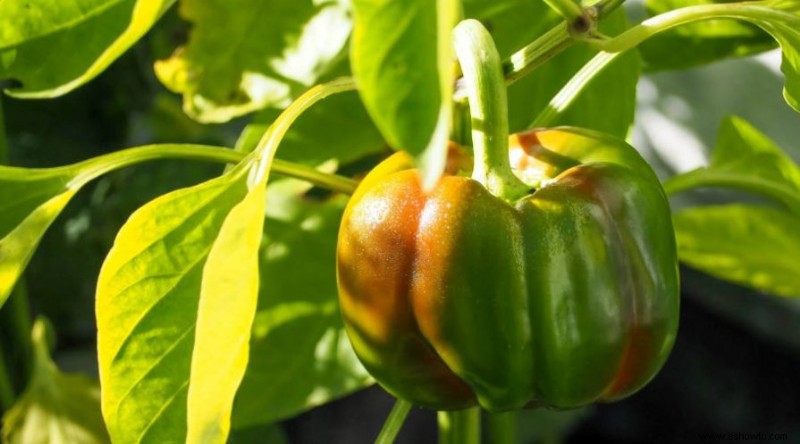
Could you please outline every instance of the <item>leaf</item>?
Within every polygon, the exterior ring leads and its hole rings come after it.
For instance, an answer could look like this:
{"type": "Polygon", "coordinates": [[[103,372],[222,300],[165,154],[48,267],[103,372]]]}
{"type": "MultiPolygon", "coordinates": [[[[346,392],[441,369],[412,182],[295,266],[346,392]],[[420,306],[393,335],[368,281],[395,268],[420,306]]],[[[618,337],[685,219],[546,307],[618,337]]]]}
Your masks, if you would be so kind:
{"type": "Polygon", "coordinates": [[[3,419],[2,436],[4,444],[97,444],[110,442],[100,411],[100,388],[96,382],[82,375],[61,373],[49,356],[45,321],[39,318],[33,326],[34,369],[28,386],[12,409],[7,412],[3,419]]]}
{"type": "Polygon", "coordinates": [[[353,0],[355,24],[351,47],[351,67],[359,87],[359,92],[370,115],[388,143],[395,149],[409,151],[417,160],[427,183],[438,177],[444,167],[448,134],[454,73],[451,63],[451,32],[455,23],[455,9],[457,5],[454,0],[411,0],[402,2],[387,0],[353,0]]]}
{"type": "Polygon", "coordinates": [[[736,204],[738,205],[710,206],[687,209],[676,214],[674,220],[680,260],[693,267],[717,277],[783,296],[800,296],[800,282],[797,278],[800,274],[800,217],[777,209],[760,206],[736,204]]]}
{"type": "Polygon", "coordinates": [[[28,263],[44,233],[78,189],[67,186],[73,175],[68,168],[40,169],[30,169],[0,166],[0,307],[4,304],[28,263]]]}
{"type": "Polygon", "coordinates": [[[664,187],[668,194],[673,194],[693,188],[707,186],[720,186],[734,188],[757,193],[781,203],[788,209],[800,215],[800,168],[767,137],[741,118],[732,116],[724,120],[720,128],[710,165],[671,178],[664,183],[664,187]]]}
{"type": "Polygon", "coordinates": [[[784,96],[788,104],[795,110],[800,112],[800,3],[794,0],[773,0],[767,3],[778,9],[783,9],[786,13],[781,19],[767,20],[762,20],[756,23],[772,35],[779,44],[782,51],[782,60],[781,69],[786,79],[784,90],[784,96]]]}
{"type": "Polygon", "coordinates": [[[342,195],[323,201],[314,201],[302,195],[311,187],[296,180],[280,180],[269,185],[267,199],[268,203],[264,242],[261,252],[261,281],[266,283],[259,291],[259,307],[251,339],[250,362],[234,405],[233,428],[241,428],[289,417],[369,385],[372,381],[355,356],[344,330],[338,308],[335,268],[336,241],[339,222],[346,200],[342,195]]]}
{"type": "MultiPolygon", "coordinates": [[[[560,114],[554,125],[578,126],[605,132],[625,139],[633,122],[636,100],[636,84],[639,76],[640,64],[638,53],[632,51],[621,56],[592,81],[570,107],[560,114]]],[[[573,46],[547,63],[509,87],[509,120],[511,133],[527,129],[536,116],[547,107],[549,102],[580,68],[594,56],[596,51],[580,46],[573,46]]],[[[506,10],[487,21],[497,41],[503,42],[504,57],[518,49],[523,42],[518,41],[519,37],[507,33],[519,30],[520,35],[536,29],[539,34],[556,23],[559,18],[541,1],[520,3],[519,7],[506,10]]],[[[628,22],[623,10],[611,14],[601,22],[600,30],[605,33],[616,34],[628,28],[628,22]]],[[[534,39],[535,34],[526,38],[534,39]]]]}
{"type": "MultiPolygon", "coordinates": [[[[648,71],[654,71],[672,69],[683,69],[731,57],[742,57],[775,48],[775,42],[770,36],[753,24],[731,19],[720,19],[700,22],[682,26],[649,39],[639,46],[642,57],[645,63],[644,68],[648,71]],[[680,52],[675,50],[681,48],[680,52]]],[[[647,13],[652,16],[687,6],[720,3],[730,3],[736,0],[646,0],[647,13]]]]}
{"type": "Polygon", "coordinates": [[[258,251],[263,231],[265,200],[265,187],[256,185],[240,203],[233,208],[225,220],[207,258],[203,271],[188,395],[188,423],[187,442],[218,443],[226,442],[230,429],[230,420],[234,397],[247,367],[250,335],[257,304],[259,288],[259,276],[258,251]]]}
{"type": "Polygon", "coordinates": [[[177,152],[182,155],[206,153],[220,149],[195,145],[161,144],[123,150],[64,167],[32,169],[0,166],[0,307],[2,306],[30,260],[44,233],[74,195],[88,182],[110,171],[143,161],[161,158],[177,152]]]}
{"type": "Polygon", "coordinates": [[[183,95],[184,109],[190,116],[202,122],[224,122],[241,115],[267,107],[284,108],[298,94],[314,84],[328,72],[341,55],[351,30],[348,2],[344,0],[319,1],[315,0],[245,0],[229,1],[185,0],[180,5],[180,14],[193,24],[188,45],[177,50],[171,58],[157,62],[155,68],[160,81],[171,90],[183,95]]]}
{"type": "Polygon", "coordinates": [[[0,3],[0,79],[13,79],[21,83],[21,87],[5,91],[12,96],[24,98],[44,98],[62,95],[93,79],[144,35],[175,0],[81,0],[77,2],[65,2],[50,0],[43,2],[32,2],[25,0],[5,0],[0,3]]]}
{"type": "MultiPolygon", "coordinates": [[[[283,140],[277,153],[278,158],[313,166],[319,165],[331,159],[335,159],[341,164],[351,162],[370,154],[385,150],[385,143],[370,119],[358,95],[351,93],[334,95],[308,109],[290,127],[283,140]]],[[[242,132],[236,146],[237,151],[248,152],[253,150],[268,127],[279,115],[280,111],[273,109],[267,109],[258,113],[242,132]]]]}
{"type": "Polygon", "coordinates": [[[98,355],[103,392],[102,403],[104,417],[113,441],[130,443],[149,442],[183,442],[186,437],[188,391],[203,269],[210,251],[229,213],[246,195],[245,175],[233,168],[228,174],[193,187],[181,189],[159,197],[136,211],[122,228],[100,272],[97,294],[98,355]]]}

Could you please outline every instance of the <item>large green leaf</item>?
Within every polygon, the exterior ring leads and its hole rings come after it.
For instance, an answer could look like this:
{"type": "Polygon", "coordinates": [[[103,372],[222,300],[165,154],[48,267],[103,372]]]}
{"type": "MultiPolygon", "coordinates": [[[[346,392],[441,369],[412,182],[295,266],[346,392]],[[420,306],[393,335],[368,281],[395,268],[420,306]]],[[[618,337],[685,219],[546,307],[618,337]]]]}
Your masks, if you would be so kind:
{"type": "MultiPolygon", "coordinates": [[[[601,73],[597,75],[575,101],[564,111],[559,114],[553,125],[567,125],[583,127],[605,132],[625,139],[633,122],[636,100],[636,86],[640,71],[640,61],[637,51],[631,51],[619,57],[601,73]]],[[[573,46],[509,88],[509,111],[511,132],[524,129],[533,122],[535,117],[545,109],[550,101],[575,73],[595,55],[596,51],[584,46],[573,46]]],[[[628,23],[624,10],[616,10],[601,22],[600,29],[603,33],[616,34],[627,29],[628,23]]],[[[543,17],[553,20],[554,15],[544,3],[518,10],[517,14],[525,14],[535,23],[543,17]]],[[[520,20],[512,15],[511,20],[520,20]]],[[[513,9],[505,14],[512,14],[513,9]]]]}
{"type": "Polygon", "coordinates": [[[40,2],[32,2],[25,0],[0,0],[0,79],[13,79],[17,81],[16,88],[7,90],[8,94],[19,97],[42,98],[62,95],[87,82],[99,74],[147,32],[174,0],[84,0],[67,2],[51,0],[40,2]]]}
{"type": "Polygon", "coordinates": [[[229,152],[218,149],[194,145],[163,144],[120,151],[68,166],[53,168],[34,169],[0,166],[0,307],[4,303],[28,263],[46,230],[75,194],[88,182],[110,171],[147,160],[152,160],[178,153],[185,157],[192,157],[192,153],[229,152]]]}
{"type": "Polygon", "coordinates": [[[451,37],[457,4],[455,0],[411,0],[403,1],[381,0],[354,0],[355,25],[351,47],[351,66],[363,101],[375,124],[392,147],[407,151],[417,158],[427,183],[440,174],[444,167],[449,129],[453,79],[451,37]]]}
{"type": "Polygon", "coordinates": [[[198,311],[188,397],[188,423],[187,442],[225,443],[230,432],[231,412],[235,394],[244,375],[248,360],[250,334],[257,305],[259,285],[259,249],[263,232],[265,200],[265,186],[256,185],[238,205],[233,208],[225,220],[204,265],[198,311]]]}
{"type": "MultiPolygon", "coordinates": [[[[332,96],[310,108],[295,121],[286,134],[277,153],[278,158],[313,166],[319,165],[331,159],[336,159],[340,164],[350,162],[385,149],[385,143],[366,112],[358,94],[346,93],[332,96]]],[[[258,113],[253,120],[242,132],[236,146],[237,151],[248,152],[253,150],[270,124],[281,114],[277,109],[267,109],[258,113]]]]}
{"type": "Polygon", "coordinates": [[[130,443],[151,442],[183,442],[187,437],[187,403],[203,270],[209,254],[229,213],[247,195],[246,178],[240,167],[219,178],[163,195],[136,211],[122,228],[100,272],[97,294],[98,356],[101,376],[103,414],[113,441],[130,443]]]}
{"type": "Polygon", "coordinates": [[[677,213],[674,217],[680,260],[691,266],[719,278],[735,282],[779,295],[790,296],[800,296],[800,231],[800,216],[777,209],[751,205],[726,205],[692,208],[677,213]]]}
{"type": "MultiPolygon", "coordinates": [[[[731,19],[718,19],[681,26],[646,41],[639,47],[647,70],[684,69],[689,67],[712,62],[723,58],[744,56],[775,48],[775,42],[770,36],[753,24],[731,19]]],[[[647,12],[652,16],[687,6],[718,3],[731,3],[737,0],[646,0],[647,12]]]]}
{"type": "Polygon", "coordinates": [[[341,195],[322,202],[302,196],[311,186],[295,180],[282,180],[269,185],[267,199],[268,203],[264,245],[261,252],[262,267],[259,306],[251,342],[250,363],[235,401],[233,427],[240,428],[288,417],[371,384],[371,379],[358,361],[346,336],[338,309],[335,269],[336,234],[346,199],[341,195]]]}
{"type": "Polygon", "coordinates": [[[155,68],[159,79],[171,90],[183,94],[185,112],[202,122],[221,122],[266,107],[284,108],[300,93],[312,85],[331,68],[341,54],[351,30],[348,2],[344,0],[321,1],[309,0],[187,0],[180,3],[180,14],[193,24],[188,45],[177,50],[171,58],[157,63],[155,68]]]}
{"type": "Polygon", "coordinates": [[[713,153],[710,165],[671,178],[664,183],[665,189],[670,195],[693,188],[712,186],[731,187],[760,194],[781,203],[789,210],[800,215],[800,168],[767,137],[741,118],[729,116],[721,126],[713,153]]]}
{"type": "Polygon", "coordinates": [[[780,45],[782,52],[782,60],[781,69],[785,76],[784,96],[788,104],[800,113],[800,2],[793,0],[771,0],[768,5],[786,12],[780,19],[760,20],[756,23],[772,35],[780,45]]]}
{"type": "Polygon", "coordinates": [[[28,386],[15,405],[3,416],[2,439],[3,443],[12,444],[98,444],[110,442],[100,411],[100,389],[97,382],[82,375],[73,375],[61,373],[49,356],[48,334],[45,320],[39,319],[34,325],[33,331],[34,361],[34,369],[28,386]]]}

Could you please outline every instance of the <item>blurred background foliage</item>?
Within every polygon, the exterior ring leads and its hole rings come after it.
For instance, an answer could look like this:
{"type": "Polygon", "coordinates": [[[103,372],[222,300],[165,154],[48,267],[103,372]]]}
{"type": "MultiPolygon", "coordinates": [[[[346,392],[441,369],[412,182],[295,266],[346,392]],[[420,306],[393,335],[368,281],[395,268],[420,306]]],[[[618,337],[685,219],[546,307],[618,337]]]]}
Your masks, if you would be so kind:
{"type": "MultiPolygon", "coordinates": [[[[523,412],[519,432],[523,442],[693,442],[706,433],[787,433],[792,442],[800,438],[800,299],[781,298],[725,282],[683,267],[681,328],[675,348],[663,371],[642,392],[625,401],[568,412],[523,412]]],[[[332,257],[302,254],[302,248],[292,249],[292,239],[312,243],[329,252],[344,199],[288,181],[280,181],[283,196],[303,198],[272,209],[275,246],[263,249],[265,257],[277,264],[273,274],[285,278],[281,294],[308,295],[305,315],[330,319],[297,354],[297,367],[312,369],[300,376],[334,389],[334,393],[313,393],[312,387],[262,394],[256,388],[269,383],[270,373],[247,373],[244,399],[237,399],[239,410],[231,442],[369,442],[376,436],[392,404],[391,398],[376,387],[352,393],[370,381],[346,350],[337,346],[342,337],[335,306],[324,305],[333,272],[332,257]],[[298,416],[295,408],[269,410],[270,402],[287,398],[314,405],[314,401],[348,395],[298,416]],[[337,379],[324,365],[326,356],[349,372],[337,379]],[[303,280],[310,270],[323,270],[328,259],[331,276],[303,280]],[[260,423],[282,418],[278,428],[260,423]]],[[[188,27],[173,7],[148,35],[89,84],[59,98],[34,102],[2,96],[11,165],[37,167],[68,164],[123,147],[162,142],[200,143],[229,146],[250,146],[276,114],[274,108],[224,123],[199,124],[184,113],[180,97],[167,91],[154,73],[152,61],[166,58],[173,48],[186,42],[188,27]]],[[[51,318],[58,340],[54,358],[62,370],[96,375],[94,296],[97,274],[119,228],[136,208],[167,191],[197,183],[220,174],[221,166],[187,162],[157,162],[118,171],[90,184],[75,198],[47,232],[24,277],[33,313],[51,318]]],[[[783,148],[796,162],[800,160],[800,118],[783,100],[779,53],[769,52],[753,57],[727,60],[678,72],[646,72],[637,85],[636,123],[631,138],[664,179],[708,163],[722,117],[735,114],[750,122],[783,148]]],[[[349,132],[352,148],[333,165],[344,173],[357,173],[388,151],[357,100],[342,96],[332,109],[349,109],[351,114],[309,118],[286,143],[295,143],[298,149],[284,148],[281,156],[316,166],[335,156],[317,151],[303,152],[303,147],[324,145],[333,153],[345,152],[337,143],[337,132],[349,132]],[[327,127],[338,131],[316,132],[320,118],[334,118],[327,127]]],[[[260,310],[254,329],[254,342],[283,334],[275,343],[286,347],[297,334],[296,327],[275,311],[260,310]],[[286,332],[269,329],[281,324],[286,332]]],[[[398,442],[433,442],[435,413],[414,408],[398,442]]],[[[747,200],[753,196],[731,191],[699,190],[673,197],[675,209],[713,203],[747,200]]],[[[0,343],[6,362],[29,362],[30,347],[10,339],[10,303],[0,311],[0,343]]],[[[19,391],[27,383],[25,365],[18,365],[12,381],[19,391]]],[[[524,85],[511,88],[513,109],[515,88],[542,88],[538,97],[545,102],[556,88],[524,85]]],[[[519,45],[512,35],[498,38],[499,45],[519,45]]],[[[631,16],[642,16],[642,4],[629,5],[631,16]]],[[[258,368],[267,369],[287,363],[261,362],[258,368]]],[[[533,119],[523,115],[518,126],[533,119]]],[[[341,73],[341,67],[332,67],[330,73],[341,73]]],[[[517,17],[501,17],[511,24],[517,17]]],[[[610,121],[610,132],[620,125],[610,121]]],[[[268,361],[264,354],[253,359],[268,361]]]]}

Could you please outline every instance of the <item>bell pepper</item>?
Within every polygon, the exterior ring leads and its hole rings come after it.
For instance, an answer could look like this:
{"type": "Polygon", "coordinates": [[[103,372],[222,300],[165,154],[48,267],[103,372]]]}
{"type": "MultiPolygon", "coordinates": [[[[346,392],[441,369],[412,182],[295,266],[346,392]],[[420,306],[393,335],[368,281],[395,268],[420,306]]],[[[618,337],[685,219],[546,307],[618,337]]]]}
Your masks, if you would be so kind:
{"type": "Polygon", "coordinates": [[[675,339],[678,324],[679,292],[676,248],[668,201],[655,174],[637,152],[626,143],[599,133],[571,127],[512,134],[509,141],[517,174],[531,186],[530,193],[511,202],[492,195],[478,180],[456,175],[444,175],[432,190],[423,189],[420,175],[407,155],[399,152],[376,167],[360,184],[345,209],[338,238],[337,271],[341,310],[348,335],[362,364],[388,392],[419,405],[442,410],[462,409],[477,404],[492,412],[537,406],[572,408],[594,402],[621,399],[641,389],[663,366],[675,339]]]}

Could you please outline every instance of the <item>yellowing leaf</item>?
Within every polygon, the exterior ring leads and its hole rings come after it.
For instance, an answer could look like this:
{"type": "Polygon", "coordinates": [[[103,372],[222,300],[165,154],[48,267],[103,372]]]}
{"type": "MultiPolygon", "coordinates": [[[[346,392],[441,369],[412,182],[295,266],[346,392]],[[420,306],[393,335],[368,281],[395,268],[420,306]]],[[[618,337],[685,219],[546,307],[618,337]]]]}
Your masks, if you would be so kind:
{"type": "Polygon", "coordinates": [[[265,199],[265,187],[257,185],[228,215],[208,256],[203,272],[191,368],[188,398],[188,424],[187,443],[225,443],[230,430],[230,419],[234,397],[244,374],[248,361],[250,335],[257,305],[259,285],[259,273],[258,254],[263,230],[265,199]]]}

